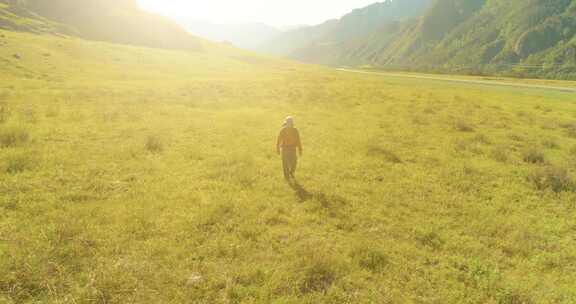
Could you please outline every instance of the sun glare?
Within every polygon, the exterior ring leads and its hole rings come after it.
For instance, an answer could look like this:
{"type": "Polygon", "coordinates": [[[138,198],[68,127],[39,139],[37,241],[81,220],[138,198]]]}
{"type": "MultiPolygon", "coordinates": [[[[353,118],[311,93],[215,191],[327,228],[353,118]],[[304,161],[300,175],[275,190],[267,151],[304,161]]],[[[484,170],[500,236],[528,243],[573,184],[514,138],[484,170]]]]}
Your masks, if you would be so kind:
{"type": "Polygon", "coordinates": [[[144,9],[156,12],[166,16],[180,19],[203,20],[225,23],[246,22],[258,22],[277,25],[316,24],[345,14],[355,8],[375,2],[375,0],[317,0],[312,2],[305,0],[279,1],[261,0],[234,1],[230,0],[196,1],[167,0],[138,0],[140,5],[144,9]]]}

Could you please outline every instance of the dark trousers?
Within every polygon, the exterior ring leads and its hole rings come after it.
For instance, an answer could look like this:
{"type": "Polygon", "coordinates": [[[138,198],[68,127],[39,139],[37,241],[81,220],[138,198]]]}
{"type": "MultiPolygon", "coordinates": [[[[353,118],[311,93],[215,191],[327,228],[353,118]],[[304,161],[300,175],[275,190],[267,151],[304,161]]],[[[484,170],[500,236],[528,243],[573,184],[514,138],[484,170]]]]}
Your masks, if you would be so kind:
{"type": "Polygon", "coordinates": [[[286,179],[293,178],[294,178],[295,173],[297,166],[298,159],[297,155],[297,151],[296,147],[282,147],[282,159],[284,176],[286,179]]]}

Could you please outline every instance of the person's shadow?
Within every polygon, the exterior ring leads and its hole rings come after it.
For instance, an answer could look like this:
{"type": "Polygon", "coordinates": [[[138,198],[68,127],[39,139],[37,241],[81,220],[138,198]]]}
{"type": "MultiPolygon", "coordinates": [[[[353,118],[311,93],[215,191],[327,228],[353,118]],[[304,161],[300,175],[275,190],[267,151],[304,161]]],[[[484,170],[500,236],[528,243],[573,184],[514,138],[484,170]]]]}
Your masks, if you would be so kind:
{"type": "Polygon", "coordinates": [[[315,191],[312,192],[308,190],[302,185],[297,181],[292,181],[288,183],[293,190],[297,198],[301,203],[313,199],[319,202],[321,206],[325,207],[325,208],[345,205],[349,202],[344,198],[333,195],[328,195],[324,193],[315,191]]]}
{"type": "Polygon", "coordinates": [[[299,201],[302,202],[306,201],[312,198],[313,194],[311,193],[302,186],[298,181],[294,180],[294,181],[289,182],[290,187],[293,189],[299,201]]]}

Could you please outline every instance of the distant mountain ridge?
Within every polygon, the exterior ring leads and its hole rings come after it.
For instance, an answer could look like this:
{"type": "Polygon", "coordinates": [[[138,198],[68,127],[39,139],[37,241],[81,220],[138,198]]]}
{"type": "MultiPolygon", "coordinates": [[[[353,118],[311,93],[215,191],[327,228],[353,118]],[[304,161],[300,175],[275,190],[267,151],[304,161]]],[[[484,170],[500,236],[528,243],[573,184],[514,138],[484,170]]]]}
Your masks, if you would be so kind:
{"type": "Polygon", "coordinates": [[[269,42],[261,51],[307,62],[334,65],[366,66],[421,71],[484,74],[502,73],[517,76],[531,76],[576,79],[576,0],[410,0],[394,1],[390,0],[356,10],[340,19],[332,20],[320,25],[291,31],[269,42]]]}
{"type": "Polygon", "coordinates": [[[332,64],[338,62],[345,56],[346,50],[353,48],[363,41],[372,34],[387,26],[393,26],[399,22],[418,16],[429,6],[432,0],[405,0],[399,1],[388,0],[357,9],[339,19],[330,20],[316,26],[303,27],[286,33],[277,37],[261,47],[261,51],[309,62],[332,64]]]}
{"type": "Polygon", "coordinates": [[[140,10],[135,0],[4,0],[0,0],[0,5],[4,6],[4,11],[14,13],[9,16],[0,14],[0,28],[15,30],[34,30],[34,27],[21,28],[13,26],[25,17],[37,21],[39,28],[57,24],[65,25],[75,34],[83,38],[87,39],[151,47],[195,50],[199,50],[203,47],[201,41],[173,22],[163,17],[140,10]]]}

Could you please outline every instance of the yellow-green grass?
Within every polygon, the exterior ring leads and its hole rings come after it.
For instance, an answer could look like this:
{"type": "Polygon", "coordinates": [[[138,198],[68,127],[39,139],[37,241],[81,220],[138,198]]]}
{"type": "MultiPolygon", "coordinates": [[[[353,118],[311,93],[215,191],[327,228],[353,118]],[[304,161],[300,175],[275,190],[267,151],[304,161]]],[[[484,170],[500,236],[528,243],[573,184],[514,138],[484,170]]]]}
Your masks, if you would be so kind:
{"type": "Polygon", "coordinates": [[[532,89],[503,88],[343,73],[256,56],[225,49],[191,53],[118,46],[77,40],[1,32],[8,46],[0,49],[0,303],[576,303],[575,185],[576,151],[576,112],[574,94],[532,89]],[[304,153],[298,173],[299,187],[289,187],[284,181],[273,143],[282,119],[288,114],[295,116],[304,140],[304,153]]]}

